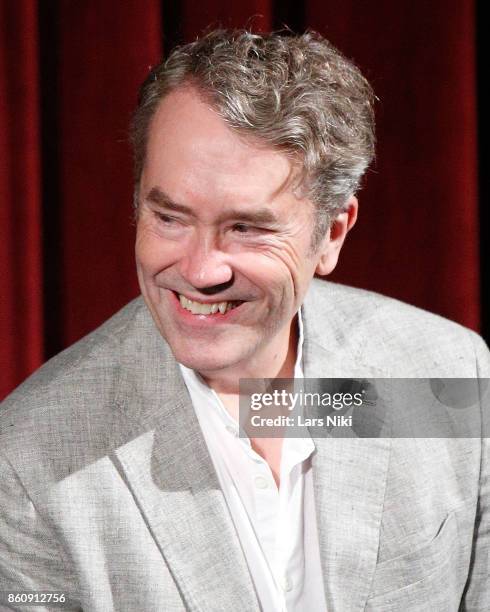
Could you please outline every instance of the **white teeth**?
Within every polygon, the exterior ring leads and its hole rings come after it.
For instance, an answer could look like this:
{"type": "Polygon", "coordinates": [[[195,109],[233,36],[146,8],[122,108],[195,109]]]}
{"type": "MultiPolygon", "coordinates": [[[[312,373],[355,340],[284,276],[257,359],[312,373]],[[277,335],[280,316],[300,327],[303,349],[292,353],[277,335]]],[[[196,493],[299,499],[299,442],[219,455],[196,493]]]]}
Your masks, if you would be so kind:
{"type": "Polygon", "coordinates": [[[191,300],[179,293],[179,301],[182,307],[194,314],[205,314],[203,315],[215,314],[219,311],[223,315],[233,308],[237,306],[237,302],[222,302],[210,304],[205,304],[191,300]]]}
{"type": "Polygon", "coordinates": [[[211,314],[212,305],[204,304],[199,304],[193,303],[191,306],[200,314],[211,314]]]}

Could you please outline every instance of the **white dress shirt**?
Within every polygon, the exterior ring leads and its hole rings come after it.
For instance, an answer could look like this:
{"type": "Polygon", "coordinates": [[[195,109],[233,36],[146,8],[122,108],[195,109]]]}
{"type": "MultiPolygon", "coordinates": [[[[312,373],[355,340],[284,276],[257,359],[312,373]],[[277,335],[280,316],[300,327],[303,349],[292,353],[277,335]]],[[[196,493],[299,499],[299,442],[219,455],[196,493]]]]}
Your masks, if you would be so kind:
{"type": "MultiPolygon", "coordinates": [[[[326,612],[317,530],[311,462],[311,456],[315,449],[312,438],[284,438],[280,469],[280,486],[278,491],[271,469],[265,460],[254,451],[248,438],[238,437],[238,423],[225,408],[218,396],[197,373],[179,364],[187,387],[246,559],[261,607],[264,612],[326,612]]],[[[295,378],[303,378],[302,364],[303,327],[300,312],[298,316],[299,336],[297,356],[294,373],[295,378]]]]}

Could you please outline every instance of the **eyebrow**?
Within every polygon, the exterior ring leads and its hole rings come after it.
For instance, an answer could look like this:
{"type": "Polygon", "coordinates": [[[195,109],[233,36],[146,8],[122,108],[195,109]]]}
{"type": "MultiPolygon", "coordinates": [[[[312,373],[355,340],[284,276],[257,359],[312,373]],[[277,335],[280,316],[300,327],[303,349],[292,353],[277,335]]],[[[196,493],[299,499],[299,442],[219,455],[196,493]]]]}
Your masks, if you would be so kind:
{"type": "MultiPolygon", "coordinates": [[[[275,225],[279,224],[279,220],[275,214],[268,208],[263,207],[252,211],[247,211],[236,209],[230,209],[218,216],[217,222],[219,223],[233,219],[237,221],[258,224],[268,224],[275,225]]],[[[153,187],[149,192],[145,199],[146,200],[164,209],[176,212],[196,218],[195,212],[188,206],[175,202],[164,192],[158,187],[153,187]]]]}

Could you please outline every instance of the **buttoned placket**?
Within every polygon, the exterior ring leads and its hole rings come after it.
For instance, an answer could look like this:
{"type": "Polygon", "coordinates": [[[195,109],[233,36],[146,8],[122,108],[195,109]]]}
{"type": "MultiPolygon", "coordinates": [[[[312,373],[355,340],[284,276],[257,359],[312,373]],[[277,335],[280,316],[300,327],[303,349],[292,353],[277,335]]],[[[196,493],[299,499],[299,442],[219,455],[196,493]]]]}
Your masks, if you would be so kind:
{"type": "MultiPolygon", "coordinates": [[[[269,465],[252,447],[248,437],[238,437],[238,426],[226,410],[217,395],[213,392],[215,407],[220,417],[226,424],[226,428],[236,439],[241,446],[248,460],[249,473],[252,480],[255,519],[253,525],[258,541],[266,558],[281,600],[281,609],[285,612],[290,608],[303,587],[305,566],[305,553],[303,549],[295,550],[291,540],[285,537],[295,525],[297,529],[303,529],[303,482],[301,471],[314,450],[314,444],[311,438],[285,438],[282,451],[280,474],[280,488],[278,489],[269,465]]],[[[297,544],[298,538],[293,537],[292,542],[297,544]]]]}

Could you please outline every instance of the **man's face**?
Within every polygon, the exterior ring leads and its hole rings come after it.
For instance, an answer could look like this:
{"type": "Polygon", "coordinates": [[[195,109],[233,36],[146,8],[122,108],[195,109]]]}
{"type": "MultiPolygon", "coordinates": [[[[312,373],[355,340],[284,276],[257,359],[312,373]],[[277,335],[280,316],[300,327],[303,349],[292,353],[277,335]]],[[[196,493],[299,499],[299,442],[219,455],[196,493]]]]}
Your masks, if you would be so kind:
{"type": "Polygon", "coordinates": [[[322,268],[331,247],[328,239],[314,255],[310,248],[314,220],[312,203],[295,196],[290,180],[293,170],[290,160],[283,154],[236,136],[192,88],[180,88],[163,99],[150,125],[146,161],[140,182],[136,248],[137,269],[141,291],[159,329],[179,362],[206,375],[211,373],[263,371],[288,343],[291,325],[317,267],[322,268]]]}

